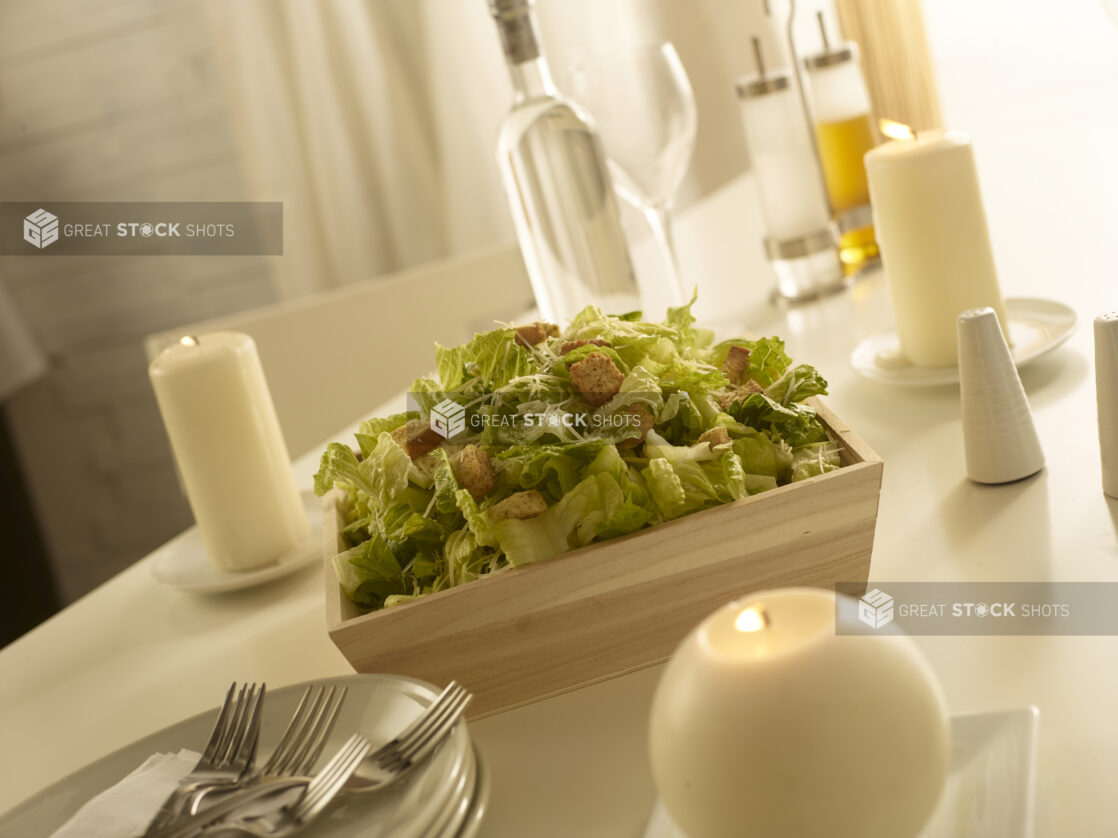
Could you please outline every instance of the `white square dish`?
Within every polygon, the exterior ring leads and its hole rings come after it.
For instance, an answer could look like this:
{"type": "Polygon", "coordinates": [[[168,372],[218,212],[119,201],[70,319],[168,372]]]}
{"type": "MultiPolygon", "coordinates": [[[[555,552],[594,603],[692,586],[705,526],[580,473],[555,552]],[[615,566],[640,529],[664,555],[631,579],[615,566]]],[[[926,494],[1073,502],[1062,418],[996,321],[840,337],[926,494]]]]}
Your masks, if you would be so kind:
{"type": "MultiPolygon", "coordinates": [[[[937,810],[920,838],[1032,838],[1033,826],[1037,737],[1039,709],[1032,706],[1016,710],[954,716],[952,720],[952,768],[937,810]]],[[[688,838],[672,821],[658,799],[643,838],[688,838]]]]}

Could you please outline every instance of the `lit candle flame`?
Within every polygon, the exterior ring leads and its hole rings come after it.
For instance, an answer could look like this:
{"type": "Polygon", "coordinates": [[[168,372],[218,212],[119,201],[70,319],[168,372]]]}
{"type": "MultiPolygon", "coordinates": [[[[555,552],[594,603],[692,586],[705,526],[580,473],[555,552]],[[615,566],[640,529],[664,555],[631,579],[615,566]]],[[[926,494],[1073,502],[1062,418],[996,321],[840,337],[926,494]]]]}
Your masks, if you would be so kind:
{"type": "Polygon", "coordinates": [[[193,336],[183,336],[180,340],[180,344],[186,346],[196,346],[200,344],[197,338],[193,336]]]}
{"type": "Polygon", "coordinates": [[[916,131],[909,125],[885,118],[883,118],[879,120],[879,128],[883,134],[893,139],[916,139],[916,131]]]}
{"type": "Polygon", "coordinates": [[[741,612],[735,621],[735,626],[739,631],[746,632],[756,632],[767,628],[769,624],[769,616],[763,607],[751,606],[741,612]]]}

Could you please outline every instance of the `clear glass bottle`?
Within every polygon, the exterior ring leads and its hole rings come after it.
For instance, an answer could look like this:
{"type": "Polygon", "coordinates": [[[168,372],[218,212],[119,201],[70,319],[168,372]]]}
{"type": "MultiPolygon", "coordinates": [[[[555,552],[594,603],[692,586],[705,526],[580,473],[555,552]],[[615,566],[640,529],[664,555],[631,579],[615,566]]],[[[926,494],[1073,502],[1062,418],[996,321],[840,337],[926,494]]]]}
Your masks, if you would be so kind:
{"type": "Polygon", "coordinates": [[[879,263],[880,259],[873,226],[867,178],[863,162],[864,155],[878,143],[877,131],[872,117],[870,100],[860,68],[858,46],[852,42],[831,48],[824,29],[824,50],[804,59],[808,74],[814,109],[816,138],[829,199],[841,234],[839,255],[849,275],[879,263]]]}
{"type": "Polygon", "coordinates": [[[514,104],[501,129],[497,150],[498,165],[508,197],[521,250],[541,315],[560,324],[591,303],[612,314],[640,308],[637,286],[602,145],[586,116],[559,95],[538,45],[532,0],[489,0],[491,12],[496,18],[515,93],[514,104]]]}

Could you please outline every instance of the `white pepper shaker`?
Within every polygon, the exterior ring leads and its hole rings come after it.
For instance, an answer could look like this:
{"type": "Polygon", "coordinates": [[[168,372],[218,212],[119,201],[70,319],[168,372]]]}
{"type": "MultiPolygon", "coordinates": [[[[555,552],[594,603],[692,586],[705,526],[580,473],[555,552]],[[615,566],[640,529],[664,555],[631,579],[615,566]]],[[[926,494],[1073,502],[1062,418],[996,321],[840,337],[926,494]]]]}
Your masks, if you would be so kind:
{"type": "Polygon", "coordinates": [[[1028,401],[994,309],[988,306],[964,311],[957,319],[958,356],[962,418],[968,477],[978,483],[998,484],[1016,481],[1037,473],[1044,465],[1044,457],[1032,418],[1028,401]]]}

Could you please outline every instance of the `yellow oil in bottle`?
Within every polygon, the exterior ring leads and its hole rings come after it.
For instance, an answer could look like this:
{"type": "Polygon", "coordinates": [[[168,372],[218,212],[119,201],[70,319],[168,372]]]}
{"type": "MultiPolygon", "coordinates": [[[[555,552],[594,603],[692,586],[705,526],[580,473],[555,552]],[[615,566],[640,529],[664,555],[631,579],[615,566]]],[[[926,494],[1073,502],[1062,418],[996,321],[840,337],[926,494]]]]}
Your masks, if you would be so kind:
{"type": "Polygon", "coordinates": [[[867,204],[869,200],[869,190],[862,157],[877,144],[869,114],[863,114],[853,118],[835,122],[822,122],[817,125],[817,136],[824,176],[829,197],[834,210],[839,213],[867,204]]]}
{"type": "MultiPolygon", "coordinates": [[[[845,120],[818,123],[816,131],[825,184],[832,207],[841,224],[842,215],[869,205],[869,187],[863,161],[864,154],[876,145],[876,137],[870,114],[866,113],[845,120]]],[[[849,276],[879,258],[873,227],[869,225],[844,232],[840,240],[840,257],[849,276]]]]}
{"type": "Polygon", "coordinates": [[[840,236],[839,251],[840,259],[843,265],[845,275],[850,276],[868,265],[880,259],[880,252],[875,239],[874,228],[869,226],[846,232],[840,236]]]}

